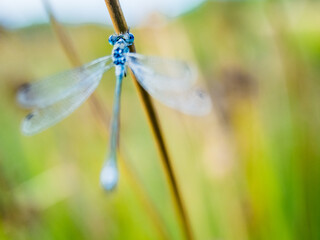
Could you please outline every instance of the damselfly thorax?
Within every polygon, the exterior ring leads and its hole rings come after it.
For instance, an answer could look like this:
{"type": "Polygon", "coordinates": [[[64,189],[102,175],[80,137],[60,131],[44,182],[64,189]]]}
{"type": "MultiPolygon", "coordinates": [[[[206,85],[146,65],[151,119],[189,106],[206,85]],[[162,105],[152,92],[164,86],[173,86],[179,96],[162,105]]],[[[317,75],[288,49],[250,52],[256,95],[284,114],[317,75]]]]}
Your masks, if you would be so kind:
{"type": "Polygon", "coordinates": [[[109,43],[114,46],[112,52],[112,60],[115,65],[116,71],[116,76],[120,76],[121,77],[126,76],[126,67],[125,67],[127,60],[127,53],[129,53],[129,48],[128,46],[132,45],[134,38],[132,34],[128,32],[122,35],[111,35],[109,38],[109,43]]]}

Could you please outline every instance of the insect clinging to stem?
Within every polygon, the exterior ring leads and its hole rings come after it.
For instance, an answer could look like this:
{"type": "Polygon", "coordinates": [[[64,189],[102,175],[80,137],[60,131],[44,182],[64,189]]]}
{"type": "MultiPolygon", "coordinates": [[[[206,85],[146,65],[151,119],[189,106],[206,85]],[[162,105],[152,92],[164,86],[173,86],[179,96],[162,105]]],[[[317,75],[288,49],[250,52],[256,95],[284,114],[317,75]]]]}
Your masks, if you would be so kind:
{"type": "Polygon", "coordinates": [[[84,102],[93,92],[97,87],[104,73],[115,66],[116,83],[111,128],[109,152],[104,163],[100,176],[100,181],[103,187],[107,190],[112,190],[116,185],[118,181],[118,175],[116,150],[118,146],[119,128],[120,100],[122,82],[128,67],[132,70],[139,84],[153,97],[169,107],[176,109],[186,114],[195,115],[204,115],[210,112],[211,108],[211,101],[206,92],[199,88],[195,83],[196,78],[194,69],[185,62],[157,57],[149,57],[135,53],[129,52],[129,46],[133,44],[134,40],[134,35],[128,31],[122,34],[114,34],[109,37],[108,41],[113,46],[112,55],[102,57],[80,67],[75,68],[41,80],[25,85],[18,90],[17,99],[22,106],[32,109],[32,112],[26,116],[22,123],[21,128],[22,132],[26,135],[32,135],[42,131],[57,123],[68,116],[84,102]]]}

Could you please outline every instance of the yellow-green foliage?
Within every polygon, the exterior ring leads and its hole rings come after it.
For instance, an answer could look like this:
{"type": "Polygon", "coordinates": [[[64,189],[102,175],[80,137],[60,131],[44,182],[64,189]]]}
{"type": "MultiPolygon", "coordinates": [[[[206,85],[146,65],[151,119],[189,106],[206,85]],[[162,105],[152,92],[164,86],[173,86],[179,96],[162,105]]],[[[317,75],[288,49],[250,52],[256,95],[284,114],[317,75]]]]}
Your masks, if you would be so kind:
{"type": "MultiPolygon", "coordinates": [[[[184,116],[157,103],[156,105],[196,239],[222,239],[226,240],[261,239],[267,240],[320,239],[320,52],[320,6],[318,2],[295,1],[284,3],[250,2],[209,2],[177,19],[167,19],[155,14],[140,27],[131,30],[135,35],[136,46],[139,53],[185,59],[193,62],[198,66],[199,78],[208,88],[213,100],[214,110],[210,116],[202,118],[184,116]]],[[[14,94],[20,84],[72,68],[50,26],[45,25],[16,30],[0,29],[0,238],[13,240],[28,239],[36,240],[103,239],[160,239],[159,234],[132,181],[124,169],[124,164],[137,174],[160,215],[170,239],[183,239],[151,134],[130,78],[125,78],[122,97],[120,151],[124,159],[120,159],[120,184],[115,192],[104,193],[99,184],[99,172],[107,151],[108,131],[92,109],[90,104],[86,103],[61,123],[38,135],[31,137],[23,137],[19,131],[19,124],[26,111],[19,108],[15,102],[14,94]]],[[[101,26],[87,25],[83,26],[66,26],[67,31],[82,61],[86,62],[111,53],[111,47],[107,42],[107,36],[114,31],[101,26]]],[[[112,70],[104,76],[96,94],[97,99],[107,111],[111,111],[115,78],[112,70]]]]}

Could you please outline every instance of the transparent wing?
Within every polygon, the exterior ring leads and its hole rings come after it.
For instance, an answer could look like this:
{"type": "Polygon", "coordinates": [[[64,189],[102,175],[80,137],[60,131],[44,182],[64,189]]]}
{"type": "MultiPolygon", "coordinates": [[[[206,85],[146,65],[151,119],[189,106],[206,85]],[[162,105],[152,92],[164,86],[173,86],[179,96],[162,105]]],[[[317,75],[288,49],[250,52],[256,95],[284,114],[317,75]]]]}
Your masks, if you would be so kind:
{"type": "Polygon", "coordinates": [[[26,117],[23,121],[21,127],[23,134],[28,135],[32,135],[40,132],[46,129],[60,121],[65,118],[69,115],[76,109],[89,97],[99,84],[101,78],[103,74],[103,73],[93,75],[76,88],[73,92],[66,97],[60,100],[49,106],[42,108],[36,109],[28,115],[26,117]]]}
{"type": "Polygon", "coordinates": [[[163,90],[178,91],[183,91],[190,88],[194,84],[196,80],[196,74],[195,69],[183,61],[179,61],[170,59],[166,59],[158,57],[149,57],[134,53],[128,53],[129,67],[133,70],[141,75],[143,74],[144,78],[139,80],[144,82],[148,85],[151,85],[155,88],[163,90]]]}
{"type": "Polygon", "coordinates": [[[82,86],[87,84],[88,81],[93,84],[97,76],[102,76],[102,74],[113,66],[112,60],[112,56],[105,56],[80,67],[67,71],[58,74],[29,84],[26,84],[20,88],[17,94],[17,100],[23,107],[30,108],[38,107],[41,108],[51,105],[61,100],[78,91],[82,86]]]}
{"type": "Polygon", "coordinates": [[[212,105],[211,100],[207,93],[199,87],[195,86],[184,92],[176,93],[169,92],[163,93],[165,92],[156,91],[150,87],[148,91],[150,95],[164,104],[181,112],[185,114],[191,115],[198,116],[206,115],[210,113],[212,105]]]}
{"type": "Polygon", "coordinates": [[[169,107],[176,109],[186,114],[193,115],[203,115],[208,114],[211,110],[211,100],[207,93],[199,87],[195,85],[195,77],[194,70],[184,62],[153,57],[148,57],[133,53],[128,53],[128,64],[134,73],[141,86],[153,97],[169,107]]]}

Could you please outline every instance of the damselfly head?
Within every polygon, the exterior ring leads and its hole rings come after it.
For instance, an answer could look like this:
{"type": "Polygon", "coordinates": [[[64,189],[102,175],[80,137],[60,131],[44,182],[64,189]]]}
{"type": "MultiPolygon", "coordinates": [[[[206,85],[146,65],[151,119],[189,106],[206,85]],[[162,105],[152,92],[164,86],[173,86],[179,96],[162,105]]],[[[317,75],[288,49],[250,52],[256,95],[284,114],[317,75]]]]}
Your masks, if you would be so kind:
{"type": "Polygon", "coordinates": [[[108,40],[111,45],[115,45],[118,41],[122,39],[123,40],[124,40],[127,45],[127,46],[132,45],[134,41],[134,37],[132,33],[128,32],[125,32],[127,33],[116,35],[118,34],[114,34],[110,36],[108,40]]]}

